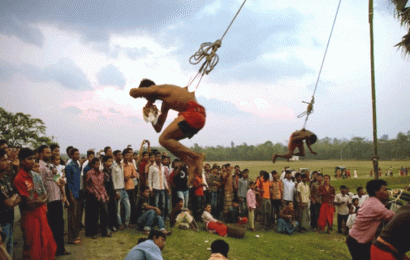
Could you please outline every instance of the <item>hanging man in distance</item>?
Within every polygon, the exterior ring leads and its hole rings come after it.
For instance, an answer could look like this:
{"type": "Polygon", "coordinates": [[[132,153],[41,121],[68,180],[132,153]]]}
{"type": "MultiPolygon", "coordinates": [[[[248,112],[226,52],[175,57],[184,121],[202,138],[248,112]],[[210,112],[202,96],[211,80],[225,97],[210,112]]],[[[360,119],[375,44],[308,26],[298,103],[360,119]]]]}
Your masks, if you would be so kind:
{"type": "Polygon", "coordinates": [[[288,161],[292,158],[293,155],[298,156],[305,156],[304,141],[305,140],[307,146],[310,152],[314,155],[318,154],[312,150],[310,146],[314,144],[317,140],[317,136],[313,133],[303,128],[304,129],[296,131],[291,134],[288,146],[288,153],[284,154],[275,154],[272,159],[273,163],[275,163],[277,158],[279,157],[284,158],[288,161]],[[299,153],[294,153],[294,152],[297,147],[299,149],[299,153]]]}
{"type": "Polygon", "coordinates": [[[204,107],[197,103],[194,92],[189,92],[187,87],[183,88],[173,85],[157,85],[152,81],[148,79],[143,79],[138,88],[132,88],[129,95],[135,98],[146,98],[148,102],[142,111],[147,115],[149,111],[156,110],[155,101],[160,100],[163,102],[157,122],[152,124],[157,134],[161,131],[167,117],[169,109],[174,110],[179,112],[178,116],[162,133],[159,138],[159,143],[177,157],[183,161],[188,165],[189,183],[192,183],[194,175],[202,173],[202,167],[204,154],[196,153],[178,141],[187,138],[191,138],[196,134],[204,127],[206,115],[204,107]]]}

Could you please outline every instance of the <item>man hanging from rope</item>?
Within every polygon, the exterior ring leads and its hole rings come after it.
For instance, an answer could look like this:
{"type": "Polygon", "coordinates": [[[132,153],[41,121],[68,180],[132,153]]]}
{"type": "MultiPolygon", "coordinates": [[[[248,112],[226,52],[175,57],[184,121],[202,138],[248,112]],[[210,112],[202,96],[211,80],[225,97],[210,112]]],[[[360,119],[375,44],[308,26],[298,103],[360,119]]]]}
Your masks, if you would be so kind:
{"type": "Polygon", "coordinates": [[[314,155],[318,154],[312,150],[310,146],[314,144],[317,140],[317,136],[313,133],[303,128],[302,130],[296,131],[291,134],[288,146],[288,153],[284,154],[275,154],[272,159],[273,163],[275,163],[277,158],[279,157],[287,159],[288,162],[293,155],[298,156],[305,156],[304,142],[303,141],[305,140],[307,146],[310,152],[314,155]],[[299,149],[299,153],[294,153],[294,152],[297,147],[299,149]]]}
{"type": "Polygon", "coordinates": [[[167,117],[169,109],[174,110],[179,112],[178,116],[162,133],[159,138],[159,143],[177,157],[184,161],[188,166],[189,180],[189,184],[194,180],[194,174],[202,173],[202,168],[203,160],[205,155],[200,153],[196,153],[180,143],[179,140],[186,138],[191,138],[196,134],[204,127],[206,115],[204,107],[197,103],[194,92],[189,92],[187,87],[183,88],[172,85],[157,85],[152,81],[148,79],[143,79],[138,88],[134,88],[130,90],[130,96],[137,98],[146,98],[148,102],[143,110],[146,117],[149,111],[157,110],[154,104],[155,100],[162,100],[162,107],[157,122],[151,123],[158,134],[161,131],[167,117]]]}

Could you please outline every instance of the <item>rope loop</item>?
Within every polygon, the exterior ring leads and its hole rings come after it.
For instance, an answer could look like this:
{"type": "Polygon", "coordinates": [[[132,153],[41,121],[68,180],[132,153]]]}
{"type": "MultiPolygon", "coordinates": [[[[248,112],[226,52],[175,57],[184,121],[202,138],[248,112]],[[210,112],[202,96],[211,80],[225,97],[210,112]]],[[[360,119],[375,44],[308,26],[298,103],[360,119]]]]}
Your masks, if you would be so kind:
{"type": "Polygon", "coordinates": [[[306,115],[307,115],[307,117],[312,113],[313,113],[314,97],[313,95],[311,101],[311,102],[302,101],[302,103],[304,103],[308,104],[307,109],[307,110],[298,115],[298,118],[300,118],[306,115]]]}
{"type": "Polygon", "coordinates": [[[208,75],[214,68],[218,63],[219,62],[219,58],[217,54],[216,55],[217,49],[221,47],[221,40],[217,40],[216,42],[212,43],[208,42],[204,43],[202,43],[199,49],[195,54],[190,57],[189,61],[192,65],[196,65],[199,64],[205,57],[205,61],[201,68],[200,68],[198,73],[204,73],[208,75]]]}

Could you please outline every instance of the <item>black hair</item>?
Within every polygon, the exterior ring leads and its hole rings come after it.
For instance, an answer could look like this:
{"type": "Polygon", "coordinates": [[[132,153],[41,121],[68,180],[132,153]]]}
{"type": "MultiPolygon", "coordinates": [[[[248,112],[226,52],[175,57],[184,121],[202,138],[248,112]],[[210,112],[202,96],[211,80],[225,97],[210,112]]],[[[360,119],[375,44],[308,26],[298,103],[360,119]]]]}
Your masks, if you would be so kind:
{"type": "Polygon", "coordinates": [[[185,200],[181,198],[177,198],[177,203],[181,203],[179,202],[183,201],[185,200]]]}
{"type": "Polygon", "coordinates": [[[341,184],[340,189],[347,189],[347,186],[343,185],[342,186],[341,184]]]}
{"type": "Polygon", "coordinates": [[[7,153],[5,149],[0,149],[0,159],[4,157],[7,153]]]}
{"type": "Polygon", "coordinates": [[[70,150],[73,149],[73,146],[68,146],[66,149],[66,154],[69,155],[70,155],[70,150]]]}
{"type": "Polygon", "coordinates": [[[269,178],[269,173],[265,171],[262,171],[261,170],[261,174],[263,172],[263,177],[265,181],[267,181],[271,178],[269,178]]]}
{"type": "Polygon", "coordinates": [[[312,175],[317,174],[318,174],[318,171],[314,171],[313,170],[312,175]]]}
{"type": "Polygon", "coordinates": [[[150,232],[149,237],[148,235],[148,239],[149,239],[153,240],[156,236],[156,238],[163,237],[165,241],[166,239],[166,235],[161,231],[152,229],[150,232]]]}
{"type": "Polygon", "coordinates": [[[30,148],[22,148],[19,152],[18,157],[20,161],[22,161],[26,159],[26,158],[34,155],[33,149],[32,151],[30,148]]]}
{"type": "Polygon", "coordinates": [[[295,174],[295,178],[297,178],[298,177],[302,175],[300,174],[302,173],[298,172],[295,174]]]}
{"type": "Polygon", "coordinates": [[[58,144],[54,143],[49,146],[49,147],[51,150],[52,151],[56,149],[56,148],[60,148],[60,146],[58,144]]]}
{"type": "Polygon", "coordinates": [[[118,153],[122,153],[121,152],[120,150],[116,150],[113,152],[114,156],[117,156],[118,153]]]}
{"type": "Polygon", "coordinates": [[[323,177],[327,177],[325,176],[329,177],[329,180],[331,180],[331,176],[327,174],[325,175],[323,175],[323,177]]]}
{"type": "Polygon", "coordinates": [[[214,253],[219,253],[226,257],[227,259],[229,250],[229,244],[223,240],[221,239],[219,239],[212,242],[211,247],[211,252],[214,253]]]}
{"type": "Polygon", "coordinates": [[[104,163],[108,161],[109,159],[113,159],[112,158],[111,156],[104,155],[106,156],[103,156],[102,161],[102,163],[104,163]]]}
{"type": "Polygon", "coordinates": [[[239,203],[239,202],[238,198],[234,198],[232,201],[232,203],[240,204],[239,203]]]}
{"type": "Polygon", "coordinates": [[[100,159],[95,157],[95,158],[92,159],[90,163],[89,163],[92,168],[95,164],[95,163],[100,161],[100,159]]]}
{"type": "Polygon", "coordinates": [[[76,152],[80,151],[76,148],[72,148],[70,151],[70,156],[73,156],[75,152],[76,152]]]}
{"type": "Polygon", "coordinates": [[[153,154],[156,155],[154,156],[161,155],[161,152],[157,151],[153,154]]]}
{"type": "Polygon", "coordinates": [[[234,168],[240,168],[239,165],[235,165],[234,168]]]}
{"type": "Polygon", "coordinates": [[[317,176],[321,176],[324,177],[322,173],[317,173],[317,176]]]}
{"type": "Polygon", "coordinates": [[[257,184],[253,181],[251,181],[250,180],[249,187],[255,184],[257,184]]]}
{"type": "Polygon", "coordinates": [[[141,192],[143,193],[147,190],[149,190],[149,188],[150,187],[146,186],[142,188],[141,192]]]}
{"type": "Polygon", "coordinates": [[[362,185],[361,187],[360,185],[359,188],[358,186],[356,190],[357,192],[358,194],[359,192],[359,191],[363,189],[362,185]]]}
{"type": "Polygon", "coordinates": [[[39,154],[42,154],[43,152],[46,148],[51,148],[47,145],[41,145],[38,149],[39,154]]]}
{"type": "Polygon", "coordinates": [[[146,241],[147,240],[149,239],[147,238],[146,238],[142,237],[144,238],[139,238],[137,242],[137,245],[141,243],[146,241]]]}
{"type": "Polygon", "coordinates": [[[387,186],[387,182],[381,179],[376,179],[378,180],[372,180],[368,182],[367,181],[366,187],[367,193],[368,193],[370,197],[375,196],[376,196],[376,192],[380,190],[381,188],[381,186],[387,186]]]}
{"type": "Polygon", "coordinates": [[[245,173],[249,173],[249,170],[248,169],[244,169],[241,173],[241,174],[245,173]]]}
{"type": "Polygon", "coordinates": [[[310,145],[311,145],[315,143],[316,143],[317,139],[317,136],[314,134],[313,134],[309,137],[308,142],[310,145]]]}
{"type": "Polygon", "coordinates": [[[7,144],[8,146],[8,142],[6,140],[2,139],[0,141],[0,146],[4,145],[2,144],[7,144]]]}
{"type": "Polygon", "coordinates": [[[278,171],[274,170],[271,172],[271,175],[274,175],[278,173],[276,172],[278,171]]]}
{"type": "Polygon", "coordinates": [[[290,203],[293,203],[293,201],[287,201],[286,203],[287,207],[290,203]]]}
{"type": "Polygon", "coordinates": [[[140,83],[139,88],[146,88],[151,86],[156,85],[155,82],[151,81],[153,80],[146,79],[142,79],[142,81],[140,83]]]}
{"type": "Polygon", "coordinates": [[[306,173],[304,173],[302,174],[301,175],[302,180],[303,178],[307,178],[307,174],[306,173]]]}
{"type": "Polygon", "coordinates": [[[124,149],[122,153],[122,156],[125,156],[128,152],[129,154],[129,150],[128,149],[124,149]]]}
{"type": "Polygon", "coordinates": [[[107,153],[108,150],[112,148],[110,146],[106,146],[104,149],[104,153],[107,153]]]}
{"type": "Polygon", "coordinates": [[[360,201],[359,200],[358,198],[353,198],[352,201],[352,203],[356,201],[360,201]]]}
{"type": "Polygon", "coordinates": [[[228,163],[224,165],[226,166],[224,167],[228,167],[231,166],[231,165],[232,164],[228,163]]]}
{"type": "Polygon", "coordinates": [[[92,150],[88,150],[87,153],[87,157],[89,157],[91,155],[95,155],[95,152],[92,150]]]}
{"type": "Polygon", "coordinates": [[[287,170],[286,169],[285,174],[286,174],[290,173],[289,174],[293,173],[289,170],[287,170]]]}
{"type": "Polygon", "coordinates": [[[148,151],[144,151],[143,153],[142,151],[142,156],[145,156],[143,155],[148,154],[148,151]]]}

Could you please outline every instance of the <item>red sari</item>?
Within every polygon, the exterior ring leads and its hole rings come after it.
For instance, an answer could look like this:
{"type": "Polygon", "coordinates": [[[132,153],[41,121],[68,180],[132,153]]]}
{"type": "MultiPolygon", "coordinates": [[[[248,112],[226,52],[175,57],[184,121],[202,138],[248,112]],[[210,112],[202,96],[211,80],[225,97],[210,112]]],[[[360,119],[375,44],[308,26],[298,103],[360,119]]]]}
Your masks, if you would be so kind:
{"type": "MultiPolygon", "coordinates": [[[[23,259],[40,260],[54,260],[57,247],[51,230],[49,226],[46,214],[47,208],[45,204],[39,206],[30,210],[24,202],[20,205],[21,217],[21,224],[24,240],[23,259]]],[[[40,177],[37,173],[32,172],[29,174],[22,168],[14,180],[14,184],[17,190],[22,197],[27,198],[36,199],[45,192],[45,190],[40,177]]]]}
{"type": "Polygon", "coordinates": [[[333,220],[334,214],[335,209],[333,205],[333,201],[335,196],[335,191],[334,187],[329,185],[329,190],[326,190],[326,189],[324,184],[320,186],[318,190],[318,194],[322,197],[322,204],[320,210],[318,221],[318,228],[323,231],[327,223],[329,224],[329,228],[332,228],[333,224],[333,220]]]}

